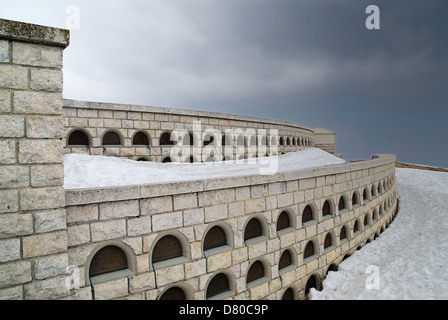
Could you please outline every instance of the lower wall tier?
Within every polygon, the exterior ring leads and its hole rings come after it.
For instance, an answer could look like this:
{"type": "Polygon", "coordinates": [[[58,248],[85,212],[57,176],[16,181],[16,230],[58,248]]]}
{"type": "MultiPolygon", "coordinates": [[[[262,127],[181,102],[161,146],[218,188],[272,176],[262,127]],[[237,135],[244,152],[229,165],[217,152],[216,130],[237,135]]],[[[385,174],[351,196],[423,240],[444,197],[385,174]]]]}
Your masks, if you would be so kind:
{"type": "Polygon", "coordinates": [[[175,298],[196,299],[304,299],[311,287],[319,288],[329,269],[334,271],[343,259],[379,235],[392,222],[397,210],[397,196],[395,188],[395,156],[380,155],[371,160],[263,176],[262,175],[111,188],[66,190],[68,251],[70,267],[72,271],[70,299],[171,299],[175,298]]]}

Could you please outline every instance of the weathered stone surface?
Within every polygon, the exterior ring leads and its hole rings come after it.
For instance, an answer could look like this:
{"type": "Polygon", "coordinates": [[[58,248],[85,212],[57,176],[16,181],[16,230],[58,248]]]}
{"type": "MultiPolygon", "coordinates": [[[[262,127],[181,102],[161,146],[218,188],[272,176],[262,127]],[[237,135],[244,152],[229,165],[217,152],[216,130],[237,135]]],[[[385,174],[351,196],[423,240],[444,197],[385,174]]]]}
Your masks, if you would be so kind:
{"type": "Polygon", "coordinates": [[[35,227],[35,233],[41,233],[62,230],[66,228],[66,217],[65,208],[54,210],[50,210],[35,212],[34,215],[35,223],[34,221],[35,227]]]}
{"type": "Polygon", "coordinates": [[[69,227],[67,228],[68,246],[73,246],[82,244],[90,242],[90,228],[88,224],[83,224],[85,225],[80,225],[69,227]]]}
{"type": "Polygon", "coordinates": [[[0,90],[0,113],[9,113],[11,110],[11,95],[9,90],[0,90]]]}
{"type": "Polygon", "coordinates": [[[63,252],[67,250],[67,235],[66,231],[60,231],[58,232],[48,233],[36,235],[29,236],[23,238],[23,257],[27,258],[63,252]]]}
{"type": "Polygon", "coordinates": [[[16,142],[13,140],[0,140],[0,164],[12,164],[16,162],[16,142]]]}
{"type": "Polygon", "coordinates": [[[141,217],[130,219],[128,219],[127,224],[128,232],[127,230],[128,236],[137,236],[151,233],[152,229],[151,219],[150,215],[145,217],[141,217]]]}
{"type": "Polygon", "coordinates": [[[28,163],[32,164],[55,163],[62,163],[62,141],[55,139],[46,140],[48,139],[35,139],[31,140],[23,140],[19,141],[19,162],[24,164],[28,163]]]}
{"type": "Polygon", "coordinates": [[[124,201],[112,202],[102,203],[99,205],[100,215],[100,220],[104,220],[134,216],[139,216],[139,204],[137,200],[130,200],[128,201],[124,201]]]}
{"type": "Polygon", "coordinates": [[[26,65],[40,67],[46,67],[53,68],[62,69],[63,63],[63,52],[62,48],[53,47],[42,45],[17,42],[13,42],[13,64],[26,65]]]}
{"type": "Polygon", "coordinates": [[[0,62],[9,62],[9,56],[10,58],[9,51],[9,41],[5,40],[0,40],[0,62]]]}
{"type": "Polygon", "coordinates": [[[42,188],[29,188],[20,190],[21,208],[24,210],[32,210],[51,209],[64,207],[65,203],[64,194],[64,189],[61,187],[46,187],[42,188]]]}
{"type": "Polygon", "coordinates": [[[160,213],[169,211],[173,210],[172,198],[171,196],[167,196],[165,197],[159,197],[155,198],[143,199],[140,201],[141,205],[141,214],[144,215],[160,213]]]}
{"type": "Polygon", "coordinates": [[[19,66],[3,64],[0,64],[0,75],[1,73],[0,82],[0,88],[21,89],[23,90],[27,88],[28,84],[28,68],[19,66]]]}
{"type": "Polygon", "coordinates": [[[18,262],[13,262],[0,265],[0,287],[12,286],[13,285],[25,283],[31,281],[32,277],[31,272],[31,263],[28,261],[16,261],[18,262]]]}
{"type": "Polygon", "coordinates": [[[68,277],[64,276],[60,276],[48,279],[40,281],[35,281],[25,285],[25,300],[51,300],[61,298],[69,295],[68,277]]]}
{"type": "Polygon", "coordinates": [[[155,215],[152,217],[153,229],[154,232],[159,231],[170,229],[178,227],[182,227],[183,220],[182,217],[182,213],[183,212],[179,211],[178,212],[174,212],[166,213],[155,215]]]}
{"type": "Polygon", "coordinates": [[[13,107],[14,113],[19,114],[32,114],[55,115],[60,115],[62,111],[62,93],[44,92],[15,91],[14,94],[13,103],[13,107]]]}
{"type": "Polygon", "coordinates": [[[9,166],[0,166],[0,189],[15,188],[27,187],[29,184],[29,169],[25,166],[21,166],[11,165],[9,166]]]}
{"type": "Polygon", "coordinates": [[[126,278],[122,278],[105,282],[98,283],[94,285],[94,290],[95,300],[108,300],[121,297],[128,295],[128,279],[126,278]]]}
{"type": "Polygon", "coordinates": [[[67,207],[66,209],[67,219],[67,223],[73,223],[93,221],[98,220],[98,206],[99,205],[95,204],[93,205],[75,206],[67,207]]]}
{"type": "Polygon", "coordinates": [[[47,69],[31,68],[31,77],[30,88],[34,90],[42,91],[55,92],[62,92],[63,88],[63,75],[61,70],[57,69],[47,69]]]}
{"type": "Polygon", "coordinates": [[[35,278],[39,280],[45,279],[59,275],[63,275],[67,273],[68,265],[68,256],[67,252],[62,254],[43,257],[36,259],[34,263],[34,268],[35,278]]]}
{"type": "Polygon", "coordinates": [[[29,138],[42,138],[46,139],[51,138],[62,138],[64,130],[63,125],[63,121],[61,116],[29,116],[26,120],[26,136],[29,138]]]}
{"type": "Polygon", "coordinates": [[[34,187],[60,186],[62,186],[64,181],[64,168],[63,164],[52,165],[51,163],[47,165],[33,165],[31,168],[31,186],[34,187]]]}
{"type": "Polygon", "coordinates": [[[21,252],[20,247],[21,249],[20,238],[14,238],[12,239],[0,240],[0,263],[17,260],[20,259],[21,252]]]}
{"type": "Polygon", "coordinates": [[[126,222],[123,218],[118,220],[114,220],[101,222],[96,222],[91,224],[92,241],[94,242],[125,237],[126,235],[126,222]]]}
{"type": "Polygon", "coordinates": [[[33,218],[31,214],[0,214],[0,239],[5,238],[26,235],[33,233],[33,218]]]}
{"type": "Polygon", "coordinates": [[[25,133],[24,125],[25,121],[24,117],[20,116],[4,115],[0,115],[0,138],[16,138],[23,137],[25,133]]]}
{"type": "Polygon", "coordinates": [[[155,270],[156,274],[157,284],[159,286],[167,285],[166,284],[174,282],[183,280],[185,277],[184,270],[184,266],[181,264],[177,264],[179,265],[175,265],[155,270]]]}

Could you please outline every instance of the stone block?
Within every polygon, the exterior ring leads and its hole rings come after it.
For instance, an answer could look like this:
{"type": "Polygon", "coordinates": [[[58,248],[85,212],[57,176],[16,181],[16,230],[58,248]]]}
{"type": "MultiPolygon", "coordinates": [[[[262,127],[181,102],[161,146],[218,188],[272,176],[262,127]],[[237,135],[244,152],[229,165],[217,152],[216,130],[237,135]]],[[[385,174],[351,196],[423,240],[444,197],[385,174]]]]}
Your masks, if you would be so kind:
{"type": "Polygon", "coordinates": [[[157,286],[163,286],[169,283],[180,281],[185,279],[185,275],[184,268],[183,264],[177,264],[179,265],[175,265],[159,269],[156,270],[156,282],[157,286]]]}
{"type": "Polygon", "coordinates": [[[41,280],[46,279],[60,275],[64,275],[67,271],[68,267],[68,256],[67,252],[62,254],[43,257],[36,259],[34,263],[34,269],[35,279],[41,280]]]}
{"type": "Polygon", "coordinates": [[[35,281],[25,285],[25,300],[55,300],[69,295],[69,279],[66,275],[53,278],[47,279],[40,281],[35,281]]]}
{"type": "Polygon", "coordinates": [[[0,288],[3,287],[11,286],[28,282],[32,280],[31,269],[31,263],[28,261],[16,261],[18,262],[13,262],[0,265],[0,288]]]}
{"type": "Polygon", "coordinates": [[[62,186],[64,181],[64,168],[63,164],[52,165],[51,163],[47,165],[37,165],[31,166],[31,186],[34,187],[60,186],[62,186]]]}
{"type": "Polygon", "coordinates": [[[199,196],[199,206],[208,206],[218,204],[231,203],[235,201],[235,189],[231,188],[229,189],[223,189],[219,190],[207,191],[199,193],[198,198],[199,196]]]}
{"type": "Polygon", "coordinates": [[[256,199],[247,200],[243,203],[245,203],[245,213],[248,214],[252,213],[261,212],[265,211],[265,199],[263,198],[260,198],[256,199]]]}
{"type": "Polygon", "coordinates": [[[203,224],[204,222],[204,209],[202,208],[195,208],[193,209],[188,209],[183,211],[183,225],[185,226],[189,226],[199,224],[203,224]]]}
{"type": "Polygon", "coordinates": [[[19,141],[19,163],[39,164],[48,163],[62,163],[62,153],[63,147],[61,141],[56,139],[30,139],[28,140],[23,140],[19,141]]]}
{"type": "Polygon", "coordinates": [[[67,231],[60,231],[58,232],[48,233],[36,235],[28,236],[23,238],[23,257],[27,258],[40,256],[63,252],[67,250],[67,231]]]}
{"type": "Polygon", "coordinates": [[[91,229],[92,241],[95,242],[113,239],[121,238],[126,236],[126,223],[125,219],[118,219],[120,220],[115,220],[100,222],[96,222],[91,224],[91,229]]]}
{"type": "Polygon", "coordinates": [[[46,92],[39,92],[19,91],[15,91],[13,99],[13,109],[15,114],[37,114],[56,115],[60,115],[62,112],[63,103],[62,102],[62,93],[46,92]]]}
{"type": "Polygon", "coordinates": [[[11,287],[4,289],[0,289],[0,300],[22,300],[23,298],[23,289],[21,285],[18,286],[12,287],[11,287]]]}
{"type": "Polygon", "coordinates": [[[25,134],[25,129],[24,125],[25,121],[24,117],[20,116],[8,115],[0,115],[0,138],[19,138],[24,136],[25,134]]]}
{"type": "Polygon", "coordinates": [[[62,69],[63,65],[63,49],[59,47],[52,47],[44,45],[18,42],[13,42],[13,63],[18,64],[41,67],[45,67],[62,69]]]}
{"type": "Polygon", "coordinates": [[[11,95],[9,90],[0,90],[0,113],[7,113],[11,112],[11,95]]]}
{"type": "Polygon", "coordinates": [[[20,190],[21,210],[34,210],[49,209],[60,208],[65,206],[65,195],[63,187],[46,187],[42,188],[29,188],[20,190]]]}
{"type": "Polygon", "coordinates": [[[20,238],[14,238],[12,239],[0,240],[0,263],[17,260],[21,258],[21,243],[20,238]]]}
{"type": "Polygon", "coordinates": [[[165,212],[173,210],[172,196],[167,196],[165,197],[159,197],[155,198],[143,199],[140,202],[141,210],[141,214],[143,215],[147,215],[165,212]]]}
{"type": "Polygon", "coordinates": [[[35,232],[40,233],[62,230],[66,228],[66,213],[64,208],[60,209],[34,212],[34,216],[35,232]]]}
{"type": "Polygon", "coordinates": [[[152,229],[151,218],[150,216],[144,216],[146,217],[141,217],[130,219],[128,219],[127,224],[127,232],[128,236],[137,236],[151,233],[152,229]]]}
{"type": "Polygon", "coordinates": [[[0,75],[1,73],[0,82],[0,88],[20,89],[23,90],[27,89],[28,83],[28,68],[20,66],[11,65],[5,64],[0,64],[0,75]]]}
{"type": "Polygon", "coordinates": [[[182,227],[183,220],[182,217],[182,213],[183,212],[180,211],[176,212],[164,213],[152,216],[152,220],[153,230],[154,232],[176,228],[182,227]]]}
{"type": "Polygon", "coordinates": [[[14,237],[32,234],[34,230],[33,229],[33,216],[30,214],[0,214],[0,239],[5,238],[14,237]]]}
{"type": "Polygon", "coordinates": [[[62,138],[64,133],[63,120],[61,116],[29,116],[26,120],[26,136],[29,138],[42,138],[46,139],[55,138],[62,138]]]}
{"type": "Polygon", "coordinates": [[[40,91],[59,92],[63,92],[63,75],[61,70],[55,69],[49,69],[31,68],[31,74],[30,89],[40,91]]]}
{"type": "Polygon", "coordinates": [[[204,208],[205,222],[207,223],[213,221],[224,219],[226,219],[228,216],[227,204],[222,204],[224,205],[217,205],[209,207],[204,208]]]}
{"type": "Polygon", "coordinates": [[[82,225],[78,225],[70,227],[67,228],[68,247],[69,246],[74,246],[90,242],[90,227],[87,223],[82,225]]]}
{"type": "Polygon", "coordinates": [[[129,200],[127,201],[108,202],[99,204],[100,220],[105,220],[119,218],[134,216],[139,216],[139,205],[138,200],[129,200]]]}
{"type": "Polygon", "coordinates": [[[0,166],[0,189],[5,189],[16,188],[27,187],[29,184],[29,170],[27,166],[21,166],[12,165],[8,166],[0,166]]]}
{"type": "Polygon", "coordinates": [[[68,224],[73,223],[86,222],[98,220],[98,207],[97,203],[92,205],[77,206],[67,207],[66,210],[67,222],[68,224]]]}
{"type": "Polygon", "coordinates": [[[190,208],[194,208],[198,206],[197,194],[195,193],[191,194],[173,195],[173,200],[174,210],[185,209],[190,208]]]}
{"type": "Polygon", "coordinates": [[[0,40],[0,62],[9,62],[10,55],[9,52],[9,41],[5,40],[0,40]]]}
{"type": "Polygon", "coordinates": [[[232,262],[232,253],[230,250],[218,254],[212,255],[207,258],[207,272],[213,272],[220,269],[226,269],[230,267],[232,262]]]}

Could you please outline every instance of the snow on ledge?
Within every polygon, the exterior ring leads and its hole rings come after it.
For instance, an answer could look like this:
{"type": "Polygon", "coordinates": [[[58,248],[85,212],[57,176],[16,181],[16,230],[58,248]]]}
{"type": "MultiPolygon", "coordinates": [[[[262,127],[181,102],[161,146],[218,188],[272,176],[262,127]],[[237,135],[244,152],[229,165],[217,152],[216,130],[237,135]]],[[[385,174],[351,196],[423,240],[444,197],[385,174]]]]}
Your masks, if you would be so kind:
{"type": "Polygon", "coordinates": [[[230,161],[203,163],[166,163],[137,161],[114,157],[84,155],[80,154],[64,154],[64,189],[100,188],[105,187],[138,185],[169,182],[184,181],[263,174],[263,170],[269,168],[277,173],[346,163],[346,161],[318,148],[308,148],[300,151],[288,153],[284,155],[269,157],[230,161]]]}

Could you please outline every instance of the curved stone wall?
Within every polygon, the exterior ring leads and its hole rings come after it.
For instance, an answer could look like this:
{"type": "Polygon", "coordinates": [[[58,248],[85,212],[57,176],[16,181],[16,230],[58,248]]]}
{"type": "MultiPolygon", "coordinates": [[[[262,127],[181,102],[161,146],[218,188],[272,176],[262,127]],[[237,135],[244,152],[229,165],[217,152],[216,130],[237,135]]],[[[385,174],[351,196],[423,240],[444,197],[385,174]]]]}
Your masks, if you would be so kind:
{"type": "Polygon", "coordinates": [[[138,160],[163,161],[171,157],[173,161],[189,162],[191,155],[193,162],[204,161],[220,161],[224,159],[234,159],[270,156],[298,150],[314,145],[314,133],[312,129],[289,122],[211,112],[145,106],[101,103],[71,100],[64,100],[63,112],[64,116],[64,153],[85,153],[93,155],[101,155],[123,157],[138,160]],[[109,132],[116,136],[117,144],[108,143],[105,139],[105,135],[109,132]],[[70,139],[73,132],[84,136],[84,140],[70,139]],[[183,146],[173,153],[172,145],[183,146]],[[194,141],[189,141],[190,133],[194,141]],[[167,139],[162,138],[167,134],[167,139]]]}
{"type": "MultiPolygon", "coordinates": [[[[78,271],[78,286],[72,288],[71,297],[79,299],[112,299],[116,298],[159,299],[180,292],[186,299],[304,299],[310,287],[319,287],[328,270],[335,270],[343,259],[379,235],[395,217],[397,203],[395,183],[394,155],[379,155],[371,160],[288,172],[266,176],[262,175],[108,188],[66,190],[67,225],[69,265],[78,271]],[[127,265],[125,269],[93,277],[89,277],[89,267],[96,252],[107,246],[117,246],[126,255],[127,265]],[[156,246],[167,235],[182,247],[176,257],[155,262],[156,246]],[[220,230],[223,241],[216,248],[204,249],[207,236],[213,230],[220,230]],[[244,239],[250,231],[256,233],[249,239],[244,239]],[[260,229],[253,227],[256,218],[260,229]]],[[[211,241],[219,241],[219,234],[211,241]]]]}

